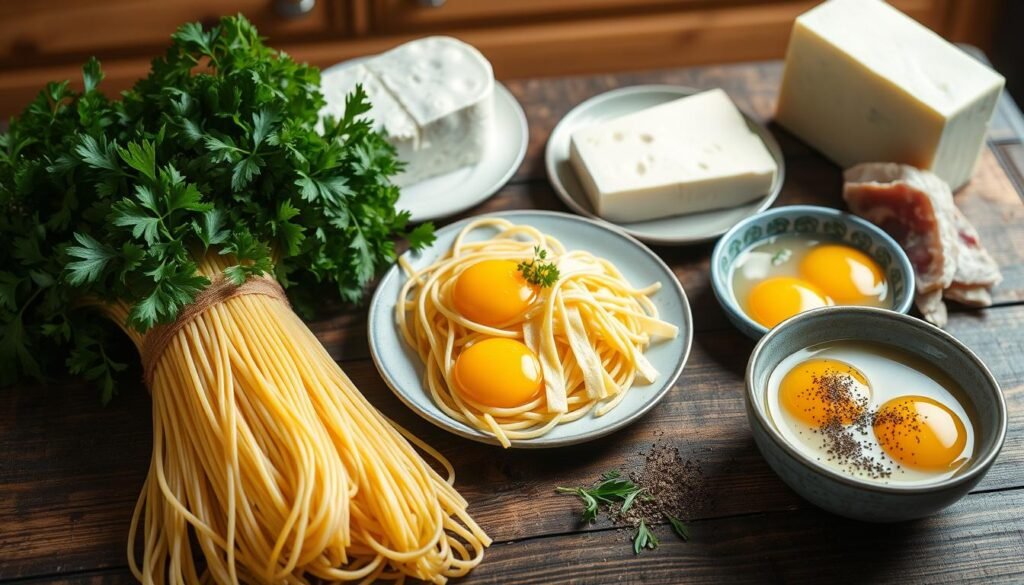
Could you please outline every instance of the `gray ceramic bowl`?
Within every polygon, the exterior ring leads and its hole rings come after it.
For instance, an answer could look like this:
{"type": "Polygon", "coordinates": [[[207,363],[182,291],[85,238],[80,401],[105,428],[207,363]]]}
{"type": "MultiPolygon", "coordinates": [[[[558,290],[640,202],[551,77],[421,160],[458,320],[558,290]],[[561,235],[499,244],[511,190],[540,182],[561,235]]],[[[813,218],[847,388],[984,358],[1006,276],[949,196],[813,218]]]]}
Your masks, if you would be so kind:
{"type": "Polygon", "coordinates": [[[735,225],[716,243],[711,260],[711,277],[714,294],[731,322],[743,333],[756,340],[769,330],[746,315],[734,295],[732,281],[735,261],[746,250],[769,239],[784,235],[798,235],[819,240],[841,242],[863,251],[875,260],[884,271],[892,292],[893,311],[907,314],[912,304],[914,293],[914,272],[906,253],[894,240],[878,227],[860,218],[838,210],[819,206],[795,205],[775,208],[748,218],[735,225]]]}
{"type": "Polygon", "coordinates": [[[750,356],[746,374],[746,411],[755,442],[769,464],[785,483],[810,502],[833,513],[860,520],[878,522],[901,521],[931,515],[954,503],[976,486],[994,462],[1004,442],[1007,423],[1006,407],[1000,388],[988,369],[974,353],[951,335],[918,319],[878,308],[839,306],[808,311],[781,323],[761,339],[750,356]],[[935,365],[958,385],[972,404],[976,417],[973,421],[976,435],[976,455],[954,476],[934,483],[913,485],[881,484],[848,476],[825,466],[797,449],[782,436],[766,414],[766,391],[771,373],[785,358],[800,350],[816,344],[838,340],[858,340],[895,346],[935,365]]]}

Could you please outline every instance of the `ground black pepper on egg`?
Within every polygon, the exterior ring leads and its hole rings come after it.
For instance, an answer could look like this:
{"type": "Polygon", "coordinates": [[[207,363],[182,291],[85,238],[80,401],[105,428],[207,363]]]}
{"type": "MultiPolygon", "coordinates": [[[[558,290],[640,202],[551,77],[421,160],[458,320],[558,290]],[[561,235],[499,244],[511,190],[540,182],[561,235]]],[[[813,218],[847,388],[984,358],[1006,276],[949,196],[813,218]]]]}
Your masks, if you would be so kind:
{"type": "Polygon", "coordinates": [[[859,440],[880,427],[889,426],[889,433],[896,433],[898,429],[904,429],[904,433],[915,433],[920,430],[915,412],[904,406],[901,413],[899,409],[869,410],[867,397],[857,397],[854,392],[854,380],[845,373],[830,369],[812,379],[813,387],[806,390],[814,393],[823,405],[824,415],[815,432],[821,435],[823,449],[827,455],[827,460],[847,469],[852,472],[859,472],[873,479],[885,479],[892,476],[894,469],[899,469],[900,465],[885,457],[877,457],[871,454],[870,442],[859,440]]]}

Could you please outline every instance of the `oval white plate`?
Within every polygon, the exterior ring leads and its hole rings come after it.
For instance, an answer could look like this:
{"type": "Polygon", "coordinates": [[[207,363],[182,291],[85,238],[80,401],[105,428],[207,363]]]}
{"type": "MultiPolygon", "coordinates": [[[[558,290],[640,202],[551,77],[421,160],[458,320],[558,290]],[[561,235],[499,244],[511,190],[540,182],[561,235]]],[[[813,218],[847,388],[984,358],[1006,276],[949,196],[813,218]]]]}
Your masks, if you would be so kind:
{"type": "MultiPolygon", "coordinates": [[[[602,417],[596,417],[591,413],[581,419],[555,427],[546,435],[533,439],[512,441],[513,448],[546,448],[581,443],[609,434],[635,421],[649,410],[672,388],[682,372],[690,350],[693,332],[690,308],[685,294],[674,274],[653,252],[631,237],[594,221],[565,213],[541,211],[508,211],[466,219],[438,230],[435,243],[420,253],[407,252],[404,256],[414,268],[426,267],[448,251],[458,232],[470,221],[484,217],[501,217],[518,224],[530,225],[558,239],[569,249],[586,249],[613,262],[633,285],[644,286],[657,281],[663,286],[652,298],[662,319],[679,326],[680,332],[676,339],[654,343],[645,354],[660,373],[659,380],[653,384],[634,386],[618,406],[602,417]]],[[[371,301],[368,322],[369,345],[374,362],[386,383],[404,403],[428,421],[455,434],[484,443],[499,444],[494,438],[451,418],[436,406],[422,382],[424,368],[417,353],[405,344],[394,320],[394,313],[401,287],[405,281],[404,271],[396,264],[382,279],[371,301]]],[[[481,230],[473,239],[482,239],[488,236],[481,230]]]]}
{"type": "MultiPolygon", "coordinates": [[[[478,163],[401,188],[396,208],[410,211],[412,222],[416,223],[443,218],[462,212],[488,199],[509,181],[523,161],[529,141],[527,120],[524,111],[516,99],[504,85],[496,81],[493,96],[494,101],[493,124],[484,156],[478,163]]],[[[334,70],[356,64],[366,58],[356,58],[332,66],[323,70],[322,75],[334,70]]]]}
{"type": "Polygon", "coordinates": [[[548,177],[560,199],[576,213],[613,225],[631,235],[648,243],[672,245],[698,243],[717,238],[741,220],[767,209],[777,198],[784,180],[784,162],[781,149],[768,129],[744,113],[748,125],[763,141],[777,163],[779,171],[769,193],[749,203],[737,207],[640,222],[622,223],[609,222],[597,216],[569,161],[570,137],[576,130],[700,92],[692,88],[664,85],[641,85],[613,90],[588,99],[571,110],[555,127],[546,144],[545,163],[548,177]]]}

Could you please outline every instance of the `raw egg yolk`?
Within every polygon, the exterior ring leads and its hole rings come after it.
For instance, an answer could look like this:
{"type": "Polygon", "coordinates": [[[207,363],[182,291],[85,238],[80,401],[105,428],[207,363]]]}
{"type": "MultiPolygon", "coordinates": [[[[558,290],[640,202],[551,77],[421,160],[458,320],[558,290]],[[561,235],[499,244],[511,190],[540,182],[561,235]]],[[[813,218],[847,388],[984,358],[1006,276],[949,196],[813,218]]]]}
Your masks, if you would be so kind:
{"type": "Polygon", "coordinates": [[[456,390],[466,398],[483,405],[500,408],[512,408],[528,403],[539,394],[543,381],[540,364],[534,353],[524,344],[516,340],[501,338],[489,338],[473,344],[460,353],[454,368],[454,379],[456,390]]]}
{"type": "Polygon", "coordinates": [[[895,460],[911,468],[934,471],[955,469],[963,462],[962,456],[967,440],[967,431],[961,418],[945,405],[929,397],[914,395],[909,395],[892,399],[884,404],[875,416],[873,427],[877,439],[887,454],[895,460]]]}
{"type": "Polygon", "coordinates": [[[472,265],[459,274],[454,286],[453,297],[454,307],[461,315],[477,323],[493,327],[505,324],[524,312],[533,300],[536,294],[535,290],[523,277],[517,267],[517,263],[510,260],[486,260],[472,265]]]}
{"type": "Polygon", "coordinates": [[[780,384],[779,394],[780,402],[789,413],[800,421],[817,428],[833,423],[851,424],[864,411],[870,392],[869,382],[861,371],[846,363],[829,359],[811,359],[798,364],[787,373],[780,384]]]}
{"type": "Polygon", "coordinates": [[[884,294],[885,284],[882,272],[874,261],[864,253],[851,247],[842,245],[819,245],[809,252],[800,263],[799,271],[803,278],[815,284],[838,304],[863,304],[869,300],[877,300],[884,294]]]}
{"type": "Polygon", "coordinates": [[[792,277],[775,277],[764,280],[753,287],[749,293],[748,304],[750,315],[754,320],[766,327],[771,328],[788,318],[806,310],[831,305],[831,299],[812,283],[792,277]]]}

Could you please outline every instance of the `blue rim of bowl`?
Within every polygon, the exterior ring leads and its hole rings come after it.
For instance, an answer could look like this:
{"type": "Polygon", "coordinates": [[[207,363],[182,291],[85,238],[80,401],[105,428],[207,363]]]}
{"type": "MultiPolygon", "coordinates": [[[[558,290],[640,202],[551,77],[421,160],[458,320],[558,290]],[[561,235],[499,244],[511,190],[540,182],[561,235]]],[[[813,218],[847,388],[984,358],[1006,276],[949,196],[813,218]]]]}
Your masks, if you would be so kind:
{"type": "MultiPolygon", "coordinates": [[[[763,336],[770,330],[749,317],[742,309],[734,294],[731,283],[731,265],[728,274],[722,274],[719,264],[726,251],[726,245],[734,235],[745,229],[753,222],[791,214],[808,213],[819,214],[839,218],[850,222],[875,236],[895,252],[895,261],[899,263],[908,290],[902,303],[889,309],[880,309],[901,314],[908,313],[912,305],[914,296],[915,276],[913,267],[903,248],[888,234],[877,226],[855,215],[836,209],[822,206],[806,205],[789,205],[771,209],[746,218],[729,229],[717,242],[711,255],[711,279],[712,289],[719,304],[724,310],[735,314],[750,328],[763,336]]],[[[745,251],[763,241],[773,237],[772,233],[764,236],[745,245],[740,252],[745,251]]]]}
{"type": "Polygon", "coordinates": [[[784,321],[768,332],[756,345],[750,355],[745,373],[745,400],[774,443],[793,459],[810,470],[851,487],[879,493],[905,495],[939,492],[970,482],[978,476],[986,474],[1003,447],[1007,431],[1008,419],[1006,404],[998,382],[985,364],[971,349],[947,332],[915,317],[880,308],[859,306],[829,306],[806,311],[784,321]],[[764,408],[758,407],[754,395],[759,389],[754,389],[754,366],[763,350],[788,328],[805,320],[824,318],[837,312],[869,314],[900,322],[926,335],[931,335],[966,355],[987,381],[989,389],[994,389],[993,393],[999,414],[999,421],[994,446],[977,460],[970,462],[971,468],[964,473],[926,484],[883,484],[853,477],[827,467],[800,451],[781,435],[766,415],[764,408]]]}
{"type": "MultiPolygon", "coordinates": [[[[694,334],[692,312],[686,293],[674,272],[662,259],[639,240],[602,222],[564,212],[541,210],[511,210],[488,213],[463,219],[437,230],[438,235],[461,229],[468,222],[491,217],[506,219],[522,216],[536,215],[553,217],[558,219],[590,224],[609,234],[622,239],[641,250],[668,276],[669,286],[679,296],[683,310],[683,323],[678,324],[681,331],[685,329],[684,349],[672,371],[658,391],[633,414],[614,424],[603,426],[581,435],[547,442],[537,442],[533,439],[512,440],[510,448],[531,449],[557,448],[589,442],[613,433],[637,421],[653,409],[678,382],[692,350],[694,334]]],[[[458,422],[443,414],[437,414],[423,410],[406,397],[391,373],[385,366],[374,341],[374,317],[376,312],[383,309],[381,296],[386,282],[397,277],[401,269],[397,261],[380,280],[371,300],[367,320],[368,345],[376,369],[391,391],[405,406],[424,419],[441,429],[461,437],[485,444],[499,445],[497,439],[458,422]],[[468,431],[455,424],[467,427],[468,431]]],[[[422,392],[426,392],[419,378],[417,389],[422,392]]]]}
{"type": "MultiPolygon", "coordinates": [[[[616,88],[591,97],[578,104],[563,116],[551,131],[545,144],[544,163],[548,180],[560,201],[578,215],[604,224],[649,244],[669,246],[682,246],[700,244],[713,240],[729,230],[724,230],[686,238],[670,238],[646,235],[636,229],[602,218],[589,208],[579,203],[569,193],[557,174],[555,157],[552,151],[552,137],[557,136],[575,116],[602,103],[631,95],[661,92],[675,94],[680,97],[688,97],[714,88],[700,89],[688,86],[665,84],[646,84],[616,88]]],[[[739,221],[737,225],[767,210],[778,199],[785,181],[786,164],[783,151],[766,124],[759,121],[740,107],[736,106],[750,129],[761,139],[769,153],[776,162],[778,171],[769,191],[760,198],[739,206],[744,206],[757,201],[761,201],[751,215],[739,221]]],[[[720,210],[709,210],[701,213],[713,213],[720,210]]]]}

